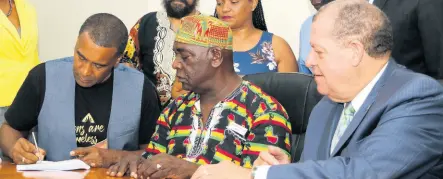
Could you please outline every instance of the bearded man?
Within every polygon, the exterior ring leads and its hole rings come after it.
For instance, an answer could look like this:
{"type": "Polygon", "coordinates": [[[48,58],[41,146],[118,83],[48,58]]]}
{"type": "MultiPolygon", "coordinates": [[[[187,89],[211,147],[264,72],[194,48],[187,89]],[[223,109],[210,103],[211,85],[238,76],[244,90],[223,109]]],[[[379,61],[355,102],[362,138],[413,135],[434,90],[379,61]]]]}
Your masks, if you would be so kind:
{"type": "Polygon", "coordinates": [[[175,79],[176,71],[172,67],[172,62],[175,58],[173,50],[173,46],[176,32],[180,24],[180,19],[186,16],[200,14],[196,9],[199,0],[163,0],[164,9],[163,11],[151,12],[143,16],[133,27],[130,31],[130,34],[127,46],[123,57],[120,62],[125,64],[128,66],[136,68],[144,73],[156,86],[160,98],[161,108],[163,108],[169,104],[173,96],[177,96],[185,92],[180,88],[172,92],[172,86],[175,79]]]}

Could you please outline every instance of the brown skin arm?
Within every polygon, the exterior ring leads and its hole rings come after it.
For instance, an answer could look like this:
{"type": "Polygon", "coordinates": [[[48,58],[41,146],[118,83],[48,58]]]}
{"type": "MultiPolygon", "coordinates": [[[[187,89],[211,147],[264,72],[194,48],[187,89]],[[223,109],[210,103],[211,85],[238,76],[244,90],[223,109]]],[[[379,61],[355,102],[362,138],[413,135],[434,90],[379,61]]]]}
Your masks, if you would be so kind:
{"type": "Polygon", "coordinates": [[[4,122],[2,126],[0,128],[0,147],[5,154],[9,156],[11,155],[9,154],[11,150],[17,141],[19,139],[24,137],[22,136],[27,136],[27,133],[29,132],[21,132],[14,129],[5,122],[4,122]]]}
{"type": "Polygon", "coordinates": [[[92,167],[94,167],[107,168],[116,163],[126,156],[131,155],[142,155],[143,151],[147,144],[142,144],[144,145],[140,145],[141,150],[133,151],[114,150],[112,149],[103,149],[95,147],[91,147],[79,148],[76,149],[71,152],[71,156],[73,156],[77,157],[92,167]]]}
{"type": "Polygon", "coordinates": [[[187,161],[167,154],[162,153],[154,156],[150,159],[144,161],[140,166],[137,171],[137,176],[143,178],[148,177],[152,179],[169,178],[190,178],[197,169],[198,169],[199,165],[187,161]],[[161,167],[160,171],[158,167],[161,167]]]}
{"type": "Polygon", "coordinates": [[[0,146],[7,156],[8,156],[12,159],[14,163],[19,164],[32,164],[38,161],[43,159],[46,154],[45,150],[40,148],[37,150],[36,146],[22,136],[27,136],[28,132],[21,132],[14,129],[5,122],[0,128],[0,146]]]}
{"type": "Polygon", "coordinates": [[[114,164],[121,160],[124,157],[130,155],[139,155],[141,156],[145,150],[148,144],[143,144],[139,146],[141,150],[134,151],[130,151],[114,150],[108,149],[106,154],[106,158],[110,158],[110,159],[112,162],[114,164]]]}
{"type": "Polygon", "coordinates": [[[298,72],[298,64],[296,60],[296,58],[291,48],[287,42],[282,38],[276,35],[273,35],[272,44],[276,61],[278,66],[278,72],[298,72]]]}

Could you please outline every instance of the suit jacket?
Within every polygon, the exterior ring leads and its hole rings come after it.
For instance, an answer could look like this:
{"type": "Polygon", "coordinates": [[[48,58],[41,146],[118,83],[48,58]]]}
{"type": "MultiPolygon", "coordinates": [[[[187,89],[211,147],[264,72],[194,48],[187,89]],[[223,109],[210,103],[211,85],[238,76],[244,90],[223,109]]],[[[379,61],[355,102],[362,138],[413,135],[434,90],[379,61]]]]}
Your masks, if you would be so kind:
{"type": "Polygon", "coordinates": [[[393,27],[394,43],[394,47],[391,55],[396,59],[398,63],[406,66],[416,72],[423,73],[435,78],[442,79],[443,77],[443,0],[375,0],[373,4],[375,5],[385,12],[390,20],[393,27]]]}
{"type": "Polygon", "coordinates": [[[343,109],[343,104],[331,101],[328,97],[324,97],[313,110],[309,120],[301,163],[273,166],[269,169],[267,179],[300,178],[351,178],[356,179],[397,178],[443,178],[443,87],[435,80],[425,75],[412,72],[399,65],[391,60],[380,78],[356,114],[336,146],[334,151],[330,154],[331,140],[343,109]]]}

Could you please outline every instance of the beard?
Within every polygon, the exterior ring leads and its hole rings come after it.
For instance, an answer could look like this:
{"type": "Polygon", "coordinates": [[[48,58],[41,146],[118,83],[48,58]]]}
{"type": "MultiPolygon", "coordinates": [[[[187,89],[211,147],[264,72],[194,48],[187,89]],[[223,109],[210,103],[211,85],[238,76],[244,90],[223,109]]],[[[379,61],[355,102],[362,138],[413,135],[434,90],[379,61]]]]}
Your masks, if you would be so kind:
{"type": "Polygon", "coordinates": [[[169,18],[170,17],[180,19],[190,14],[196,7],[198,0],[194,0],[191,5],[186,1],[188,0],[163,0],[163,4],[169,18]],[[173,4],[174,1],[178,1],[183,3],[184,5],[183,7],[178,5],[173,4]]]}

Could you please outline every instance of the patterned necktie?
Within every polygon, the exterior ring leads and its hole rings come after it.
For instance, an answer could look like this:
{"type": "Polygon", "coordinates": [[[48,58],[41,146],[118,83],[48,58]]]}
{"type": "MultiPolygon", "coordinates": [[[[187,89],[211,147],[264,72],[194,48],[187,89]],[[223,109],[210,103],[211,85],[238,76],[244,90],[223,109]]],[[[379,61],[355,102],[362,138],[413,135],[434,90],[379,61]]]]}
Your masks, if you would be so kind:
{"type": "Polygon", "coordinates": [[[344,109],[343,113],[341,116],[336,128],[332,141],[330,151],[331,155],[333,151],[338,142],[348,126],[351,122],[353,118],[355,113],[355,109],[353,107],[351,103],[348,103],[344,109]]]}

